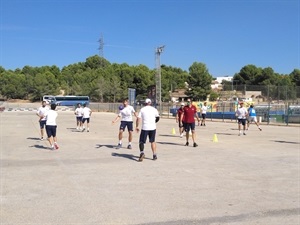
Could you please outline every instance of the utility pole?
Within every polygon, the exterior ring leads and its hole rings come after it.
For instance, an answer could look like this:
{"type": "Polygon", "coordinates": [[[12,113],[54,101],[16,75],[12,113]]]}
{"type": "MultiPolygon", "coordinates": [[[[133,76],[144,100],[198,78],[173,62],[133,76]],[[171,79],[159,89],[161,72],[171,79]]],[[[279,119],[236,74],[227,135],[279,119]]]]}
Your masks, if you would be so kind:
{"type": "Polygon", "coordinates": [[[98,40],[99,44],[99,49],[98,47],[99,52],[99,56],[103,58],[104,56],[104,42],[102,33],[101,32],[100,39],[98,40]]]}
{"type": "Polygon", "coordinates": [[[162,53],[165,46],[164,44],[163,46],[157,47],[155,51],[156,61],[156,75],[155,80],[156,80],[155,97],[155,102],[156,108],[159,104],[161,109],[161,77],[161,72],[160,57],[161,53],[162,53]]]}

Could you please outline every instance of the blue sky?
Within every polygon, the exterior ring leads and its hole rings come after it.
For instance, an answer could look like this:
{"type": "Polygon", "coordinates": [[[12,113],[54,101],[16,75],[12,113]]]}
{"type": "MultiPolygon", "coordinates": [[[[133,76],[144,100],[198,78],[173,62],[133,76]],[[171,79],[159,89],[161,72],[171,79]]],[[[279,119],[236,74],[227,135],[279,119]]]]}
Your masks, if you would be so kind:
{"type": "Polygon", "coordinates": [[[276,72],[282,74],[289,74],[295,69],[300,69],[300,0],[148,0],[4,0],[0,0],[0,65],[6,69],[22,68],[27,65],[32,66],[49,66],[56,65],[61,68],[67,65],[85,61],[89,57],[99,54],[99,40],[102,34],[104,42],[103,56],[112,63],[126,63],[132,66],[142,64],[147,66],[151,69],[155,69],[155,50],[157,46],[165,45],[164,51],[161,55],[161,64],[187,70],[195,62],[205,63],[212,76],[235,75],[244,65],[253,64],[261,68],[270,67],[276,72]]]}

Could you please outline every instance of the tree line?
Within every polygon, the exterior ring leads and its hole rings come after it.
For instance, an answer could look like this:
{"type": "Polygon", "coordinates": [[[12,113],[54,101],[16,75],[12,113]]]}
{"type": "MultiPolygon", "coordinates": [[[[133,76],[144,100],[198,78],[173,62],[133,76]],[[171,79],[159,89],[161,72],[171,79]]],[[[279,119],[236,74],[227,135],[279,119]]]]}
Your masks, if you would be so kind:
{"type": "MultiPolygon", "coordinates": [[[[0,65],[0,95],[5,99],[21,99],[35,101],[39,101],[43,95],[59,95],[63,89],[65,95],[88,95],[92,101],[103,102],[119,102],[128,95],[128,88],[136,89],[136,99],[145,99],[148,95],[152,86],[156,83],[155,79],[156,69],[149,69],[146,65],[131,66],[125,63],[121,64],[111,63],[104,58],[97,55],[86,58],[86,62],[80,62],[65,66],[61,69],[54,65],[37,67],[25,66],[21,69],[7,70],[0,65]]],[[[193,97],[196,100],[205,100],[209,94],[213,98],[218,98],[218,93],[211,89],[211,85],[213,78],[205,64],[200,62],[194,62],[187,71],[174,67],[163,65],[161,67],[161,85],[162,101],[166,102],[170,101],[170,93],[177,89],[186,89],[186,95],[193,97]]],[[[233,80],[239,84],[256,85],[283,85],[293,87],[300,86],[300,69],[295,69],[289,74],[284,75],[276,73],[270,68],[259,68],[253,65],[247,65],[240,70],[240,72],[235,74],[233,80]]],[[[230,82],[224,82],[224,88],[229,87],[230,82]]]]}

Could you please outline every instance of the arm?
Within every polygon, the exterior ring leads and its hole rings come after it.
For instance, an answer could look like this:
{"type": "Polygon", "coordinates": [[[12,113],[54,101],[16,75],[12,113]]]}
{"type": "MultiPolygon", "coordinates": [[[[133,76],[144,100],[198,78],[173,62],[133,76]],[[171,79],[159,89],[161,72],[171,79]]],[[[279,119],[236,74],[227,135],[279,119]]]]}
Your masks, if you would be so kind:
{"type": "Polygon", "coordinates": [[[141,118],[137,117],[136,122],[136,131],[139,132],[139,127],[140,119],[141,118]]]}
{"type": "Polygon", "coordinates": [[[112,122],[113,124],[119,120],[120,116],[118,115],[112,122]]]}

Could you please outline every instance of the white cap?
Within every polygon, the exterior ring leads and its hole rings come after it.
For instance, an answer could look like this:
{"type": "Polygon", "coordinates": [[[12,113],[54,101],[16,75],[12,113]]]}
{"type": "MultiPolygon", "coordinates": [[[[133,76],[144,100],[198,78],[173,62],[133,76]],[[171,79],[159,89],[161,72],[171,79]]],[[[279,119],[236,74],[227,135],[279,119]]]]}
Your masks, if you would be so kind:
{"type": "Polygon", "coordinates": [[[179,105],[184,106],[186,104],[183,102],[179,105]]]}
{"type": "Polygon", "coordinates": [[[151,99],[147,98],[145,101],[145,103],[148,103],[146,104],[151,103],[151,99]]]}

